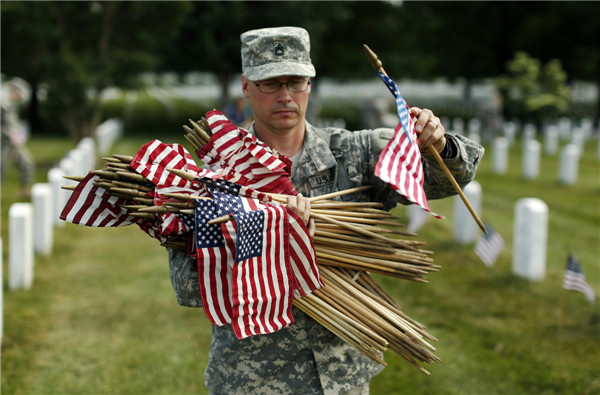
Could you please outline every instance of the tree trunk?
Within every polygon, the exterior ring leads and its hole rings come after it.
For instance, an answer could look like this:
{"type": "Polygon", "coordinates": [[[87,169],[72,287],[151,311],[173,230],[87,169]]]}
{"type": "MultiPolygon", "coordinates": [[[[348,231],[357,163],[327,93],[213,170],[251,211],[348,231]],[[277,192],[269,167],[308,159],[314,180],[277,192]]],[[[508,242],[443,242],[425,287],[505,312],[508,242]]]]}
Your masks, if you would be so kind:
{"type": "Polygon", "coordinates": [[[28,113],[30,128],[31,134],[43,132],[43,126],[42,121],[40,115],[40,110],[38,92],[38,84],[37,80],[31,80],[30,83],[30,97],[28,105],[28,113]]]}
{"type": "Polygon", "coordinates": [[[221,101],[220,106],[222,111],[225,107],[226,107],[230,100],[229,93],[230,83],[231,79],[231,75],[228,73],[224,74],[218,74],[218,78],[221,86],[222,91],[221,92],[221,101]]]}

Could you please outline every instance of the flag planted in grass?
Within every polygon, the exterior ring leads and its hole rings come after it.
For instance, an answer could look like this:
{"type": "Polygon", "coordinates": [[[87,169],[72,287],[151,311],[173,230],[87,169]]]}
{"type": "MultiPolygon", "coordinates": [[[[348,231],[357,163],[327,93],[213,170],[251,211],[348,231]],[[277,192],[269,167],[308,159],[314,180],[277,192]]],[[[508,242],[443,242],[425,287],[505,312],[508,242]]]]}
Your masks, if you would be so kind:
{"type": "Polygon", "coordinates": [[[475,247],[475,251],[476,255],[480,258],[487,267],[492,267],[502,250],[504,246],[504,241],[501,235],[490,226],[486,225],[487,234],[480,238],[478,242],[475,247]]]}
{"type": "Polygon", "coordinates": [[[563,284],[563,288],[566,290],[571,290],[579,292],[585,295],[590,304],[595,304],[595,293],[593,289],[586,280],[586,279],[579,261],[570,253],[567,260],[567,267],[564,275],[563,284]]]}

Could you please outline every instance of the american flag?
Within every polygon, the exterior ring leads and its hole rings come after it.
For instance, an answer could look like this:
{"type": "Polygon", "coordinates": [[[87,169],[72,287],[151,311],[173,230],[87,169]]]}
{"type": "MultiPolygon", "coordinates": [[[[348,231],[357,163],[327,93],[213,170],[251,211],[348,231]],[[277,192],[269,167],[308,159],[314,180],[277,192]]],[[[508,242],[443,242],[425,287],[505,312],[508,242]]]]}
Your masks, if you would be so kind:
{"type": "Polygon", "coordinates": [[[595,303],[595,293],[592,287],[587,282],[580,264],[576,258],[570,253],[567,260],[567,267],[564,275],[563,286],[564,290],[571,290],[579,292],[585,295],[591,305],[595,303]]]}
{"type": "Polygon", "coordinates": [[[438,218],[442,218],[429,210],[427,199],[423,188],[424,174],[417,142],[417,135],[414,127],[415,122],[408,106],[402,97],[395,82],[381,72],[377,73],[395,97],[399,121],[393,137],[381,153],[376,164],[375,175],[391,186],[412,203],[417,205],[438,218]]]}
{"type": "Polygon", "coordinates": [[[78,184],[61,212],[60,219],[71,223],[94,227],[116,227],[129,225],[136,222],[134,217],[129,216],[126,209],[121,208],[121,204],[127,204],[127,200],[110,194],[103,188],[93,185],[100,178],[89,173],[78,184]]]}
{"type": "Polygon", "coordinates": [[[232,325],[235,334],[240,340],[252,335],[272,333],[294,322],[291,312],[293,293],[291,274],[289,263],[288,225],[286,209],[282,204],[234,216],[237,226],[237,239],[236,258],[233,267],[233,310],[234,318],[232,325]]]}
{"type": "Polygon", "coordinates": [[[61,212],[60,219],[69,222],[76,224],[93,227],[118,227],[136,224],[145,232],[150,236],[162,242],[166,240],[154,223],[130,216],[127,210],[122,208],[121,205],[126,204],[136,204],[136,202],[117,197],[109,193],[103,188],[93,184],[100,178],[89,172],[78,184],[61,212]]]}
{"type": "Polygon", "coordinates": [[[297,194],[289,177],[291,166],[289,159],[273,150],[250,133],[232,123],[221,113],[217,111],[210,111],[207,115],[207,120],[212,132],[211,140],[202,148],[196,152],[200,160],[227,179],[248,187],[259,189],[264,192],[286,194],[297,194]]]}
{"type": "Polygon", "coordinates": [[[231,281],[231,269],[227,263],[233,260],[235,248],[231,245],[227,244],[219,224],[208,224],[207,222],[217,217],[217,203],[211,199],[195,200],[196,210],[194,236],[199,277],[199,286],[205,314],[214,325],[221,326],[232,322],[231,281]]]}
{"type": "Polygon", "coordinates": [[[498,257],[502,250],[504,246],[504,241],[501,235],[490,226],[485,224],[487,234],[480,238],[478,242],[475,247],[475,252],[478,257],[482,260],[487,267],[491,267],[494,263],[498,257]]]}
{"type": "Polygon", "coordinates": [[[237,236],[237,224],[233,221],[222,224],[208,224],[207,222],[217,217],[226,215],[241,214],[259,209],[261,206],[259,198],[270,201],[268,196],[223,179],[215,179],[198,177],[198,182],[205,185],[213,200],[200,199],[196,201],[195,231],[196,251],[199,273],[200,290],[205,313],[211,322],[218,326],[230,324],[237,320],[233,308],[233,264],[236,252],[237,236]]]}

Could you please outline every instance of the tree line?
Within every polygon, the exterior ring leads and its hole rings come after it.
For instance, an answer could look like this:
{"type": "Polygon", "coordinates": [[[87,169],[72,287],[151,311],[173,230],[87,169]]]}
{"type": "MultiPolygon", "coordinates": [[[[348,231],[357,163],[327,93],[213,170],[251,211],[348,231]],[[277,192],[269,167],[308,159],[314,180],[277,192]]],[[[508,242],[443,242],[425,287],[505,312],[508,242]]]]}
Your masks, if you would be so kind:
{"type": "MultiPolygon", "coordinates": [[[[453,80],[460,78],[470,82],[499,77],[507,72],[507,62],[521,51],[544,63],[557,59],[569,80],[593,81],[600,90],[600,41],[599,3],[587,2],[420,2],[364,1],[324,2],[319,1],[141,2],[41,2],[4,2],[2,6],[1,65],[3,78],[19,77],[27,81],[32,89],[28,117],[34,134],[49,130],[47,119],[54,118],[60,122],[60,127],[75,138],[90,135],[102,118],[100,98],[105,88],[113,86],[134,88],[142,71],[172,71],[182,74],[193,71],[202,71],[214,74],[222,86],[223,101],[227,100],[228,85],[241,69],[239,36],[246,30],[271,26],[295,25],[305,27],[311,33],[312,57],[319,77],[331,77],[339,80],[372,78],[373,74],[361,48],[365,42],[384,60],[387,72],[396,78],[432,79],[441,77],[453,80]],[[38,96],[41,91],[48,93],[42,102],[38,96]]],[[[600,114],[596,102],[595,119],[600,114]]],[[[469,82],[464,97],[469,97],[469,82]]]]}

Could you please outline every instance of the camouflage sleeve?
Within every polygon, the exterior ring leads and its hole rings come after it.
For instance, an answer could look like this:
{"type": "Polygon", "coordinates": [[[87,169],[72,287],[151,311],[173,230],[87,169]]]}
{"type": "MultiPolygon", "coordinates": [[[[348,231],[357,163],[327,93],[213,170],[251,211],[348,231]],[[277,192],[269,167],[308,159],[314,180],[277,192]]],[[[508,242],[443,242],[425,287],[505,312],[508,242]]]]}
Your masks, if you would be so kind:
{"type": "MultiPolygon", "coordinates": [[[[480,145],[459,134],[446,133],[447,144],[452,145],[449,149],[456,154],[443,160],[461,188],[465,186],[474,179],[479,162],[484,153],[484,148],[480,145]]],[[[424,188],[428,199],[439,199],[457,194],[453,186],[439,166],[433,155],[422,154],[425,177],[424,188]]]]}
{"type": "Polygon", "coordinates": [[[196,260],[186,255],[183,251],[170,248],[167,248],[169,256],[169,272],[172,285],[175,292],[178,304],[182,306],[191,307],[202,307],[202,303],[200,295],[197,263],[196,260]]]}

